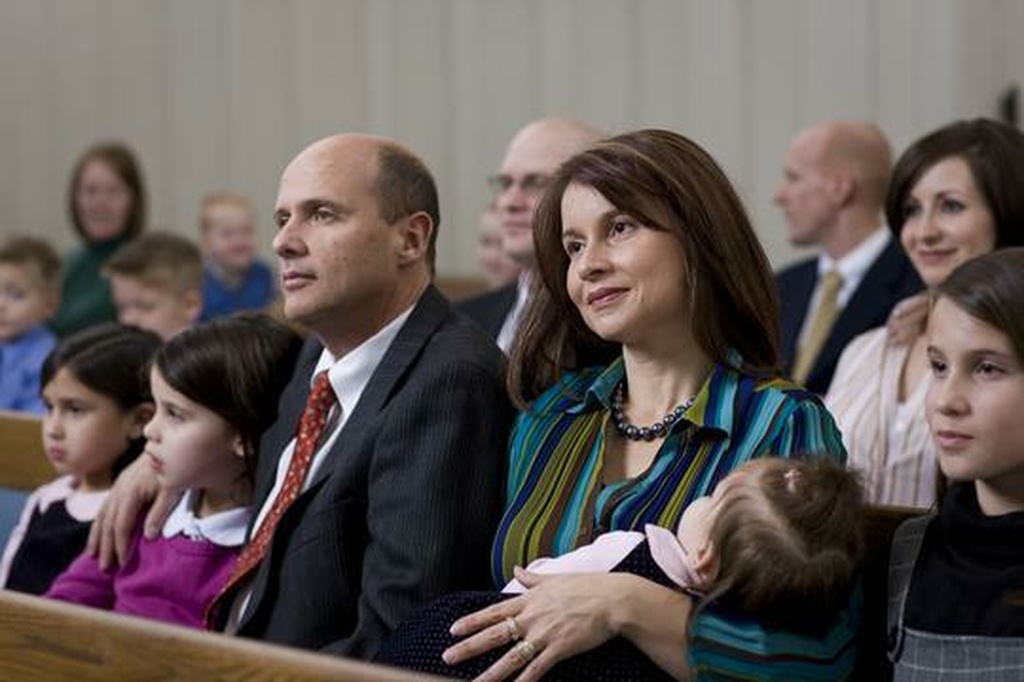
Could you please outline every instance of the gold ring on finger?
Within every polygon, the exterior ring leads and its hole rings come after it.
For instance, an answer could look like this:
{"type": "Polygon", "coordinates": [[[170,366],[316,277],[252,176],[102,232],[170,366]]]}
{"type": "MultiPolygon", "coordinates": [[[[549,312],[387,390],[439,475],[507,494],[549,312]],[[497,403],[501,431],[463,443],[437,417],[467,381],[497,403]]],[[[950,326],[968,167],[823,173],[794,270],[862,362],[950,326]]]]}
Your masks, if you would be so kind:
{"type": "Polygon", "coordinates": [[[512,650],[519,663],[524,666],[530,662],[537,655],[537,649],[533,642],[523,638],[512,650]]]}

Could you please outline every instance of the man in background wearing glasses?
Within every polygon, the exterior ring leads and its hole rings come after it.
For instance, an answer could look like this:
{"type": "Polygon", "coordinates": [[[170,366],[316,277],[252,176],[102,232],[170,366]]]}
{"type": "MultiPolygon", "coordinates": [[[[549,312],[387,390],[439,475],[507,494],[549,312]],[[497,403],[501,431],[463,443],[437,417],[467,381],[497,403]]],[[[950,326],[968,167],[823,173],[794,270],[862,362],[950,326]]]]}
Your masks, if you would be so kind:
{"type": "Polygon", "coordinates": [[[526,302],[531,274],[535,267],[532,226],[534,212],[552,175],[563,162],[606,136],[600,129],[579,120],[551,117],[535,121],[522,128],[511,140],[497,175],[488,179],[500,220],[503,248],[524,269],[516,282],[500,289],[469,299],[458,306],[461,311],[473,319],[495,338],[503,352],[509,352],[519,319],[526,302]]]}

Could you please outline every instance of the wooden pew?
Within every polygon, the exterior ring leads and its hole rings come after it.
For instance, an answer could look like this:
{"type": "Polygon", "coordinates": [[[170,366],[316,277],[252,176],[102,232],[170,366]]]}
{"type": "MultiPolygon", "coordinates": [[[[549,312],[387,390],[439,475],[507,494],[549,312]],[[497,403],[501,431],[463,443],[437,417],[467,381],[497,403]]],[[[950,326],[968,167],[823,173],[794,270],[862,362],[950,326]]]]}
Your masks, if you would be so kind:
{"type": "Polygon", "coordinates": [[[886,612],[888,565],[892,537],[897,527],[906,519],[927,513],[922,509],[888,506],[868,506],[865,516],[865,538],[866,550],[862,574],[864,606],[858,662],[854,680],[886,680],[891,678],[891,671],[886,654],[887,645],[886,612]]]}
{"type": "Polygon", "coordinates": [[[212,633],[199,631],[11,592],[0,591],[0,680],[73,680],[77,682],[168,679],[185,680],[318,680],[386,682],[409,682],[430,678],[380,666],[212,633]]]}
{"type": "Polygon", "coordinates": [[[55,470],[46,457],[43,445],[41,429],[41,419],[37,416],[0,410],[0,487],[26,491],[30,491],[56,477],[55,470]]]}

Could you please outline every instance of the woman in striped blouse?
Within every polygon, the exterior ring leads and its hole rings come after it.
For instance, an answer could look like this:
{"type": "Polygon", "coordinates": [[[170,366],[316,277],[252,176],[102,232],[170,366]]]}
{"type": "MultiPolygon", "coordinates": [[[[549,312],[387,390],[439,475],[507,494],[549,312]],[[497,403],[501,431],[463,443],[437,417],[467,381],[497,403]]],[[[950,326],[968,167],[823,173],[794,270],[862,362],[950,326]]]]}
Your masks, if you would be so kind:
{"type": "Polygon", "coordinates": [[[511,358],[510,389],[523,408],[511,439],[506,509],[493,549],[493,570],[498,584],[514,576],[528,587],[527,593],[457,621],[452,633],[468,637],[445,653],[449,664],[465,660],[514,639],[521,639],[481,679],[537,679],[561,660],[618,636],[627,638],[663,669],[678,678],[695,671],[731,671],[775,659],[787,668],[779,675],[836,679],[850,662],[849,629],[822,639],[777,636],[746,620],[722,617],[713,606],[700,610],[689,629],[685,626],[693,607],[690,596],[632,574],[536,576],[515,568],[541,556],[564,554],[607,530],[642,530],[647,523],[674,529],[684,509],[742,463],[761,456],[845,455],[834,422],[814,395],[778,377],[774,288],[768,263],[736,193],[713,159],[692,141],[669,131],[647,130],[614,137],[569,160],[554,177],[535,217],[534,231],[539,273],[511,358]]]}
{"type": "MultiPolygon", "coordinates": [[[[932,132],[912,144],[897,161],[885,205],[886,219],[929,291],[936,289],[960,263],[996,249],[1024,244],[1024,134],[1012,126],[992,120],[980,119],[953,123],[932,132]]],[[[869,331],[852,340],[842,354],[825,401],[839,424],[849,456],[849,465],[862,473],[868,503],[930,508],[935,502],[940,479],[935,448],[925,420],[924,403],[929,382],[924,325],[908,342],[894,342],[884,328],[869,331]]]]}

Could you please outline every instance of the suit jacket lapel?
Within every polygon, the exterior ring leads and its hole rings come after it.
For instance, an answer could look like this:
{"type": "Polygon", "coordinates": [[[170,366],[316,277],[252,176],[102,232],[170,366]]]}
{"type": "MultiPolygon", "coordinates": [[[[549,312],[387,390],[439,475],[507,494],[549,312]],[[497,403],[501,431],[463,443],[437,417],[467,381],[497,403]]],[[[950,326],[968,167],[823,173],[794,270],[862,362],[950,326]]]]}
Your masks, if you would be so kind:
{"type": "Polygon", "coordinates": [[[314,488],[323,479],[330,475],[337,467],[329,463],[336,458],[347,443],[358,437],[365,429],[367,424],[381,411],[400,380],[419,355],[424,345],[451,310],[450,304],[432,284],[427,288],[385,354],[365,388],[354,410],[347,420],[323,466],[319,467],[310,484],[314,488]]]}
{"type": "Polygon", "coordinates": [[[780,290],[780,296],[785,299],[781,305],[782,310],[781,337],[781,350],[785,366],[784,371],[788,373],[791,369],[795,359],[797,342],[805,319],[809,313],[808,309],[817,278],[817,259],[812,259],[791,273],[792,283],[780,290]]]}

